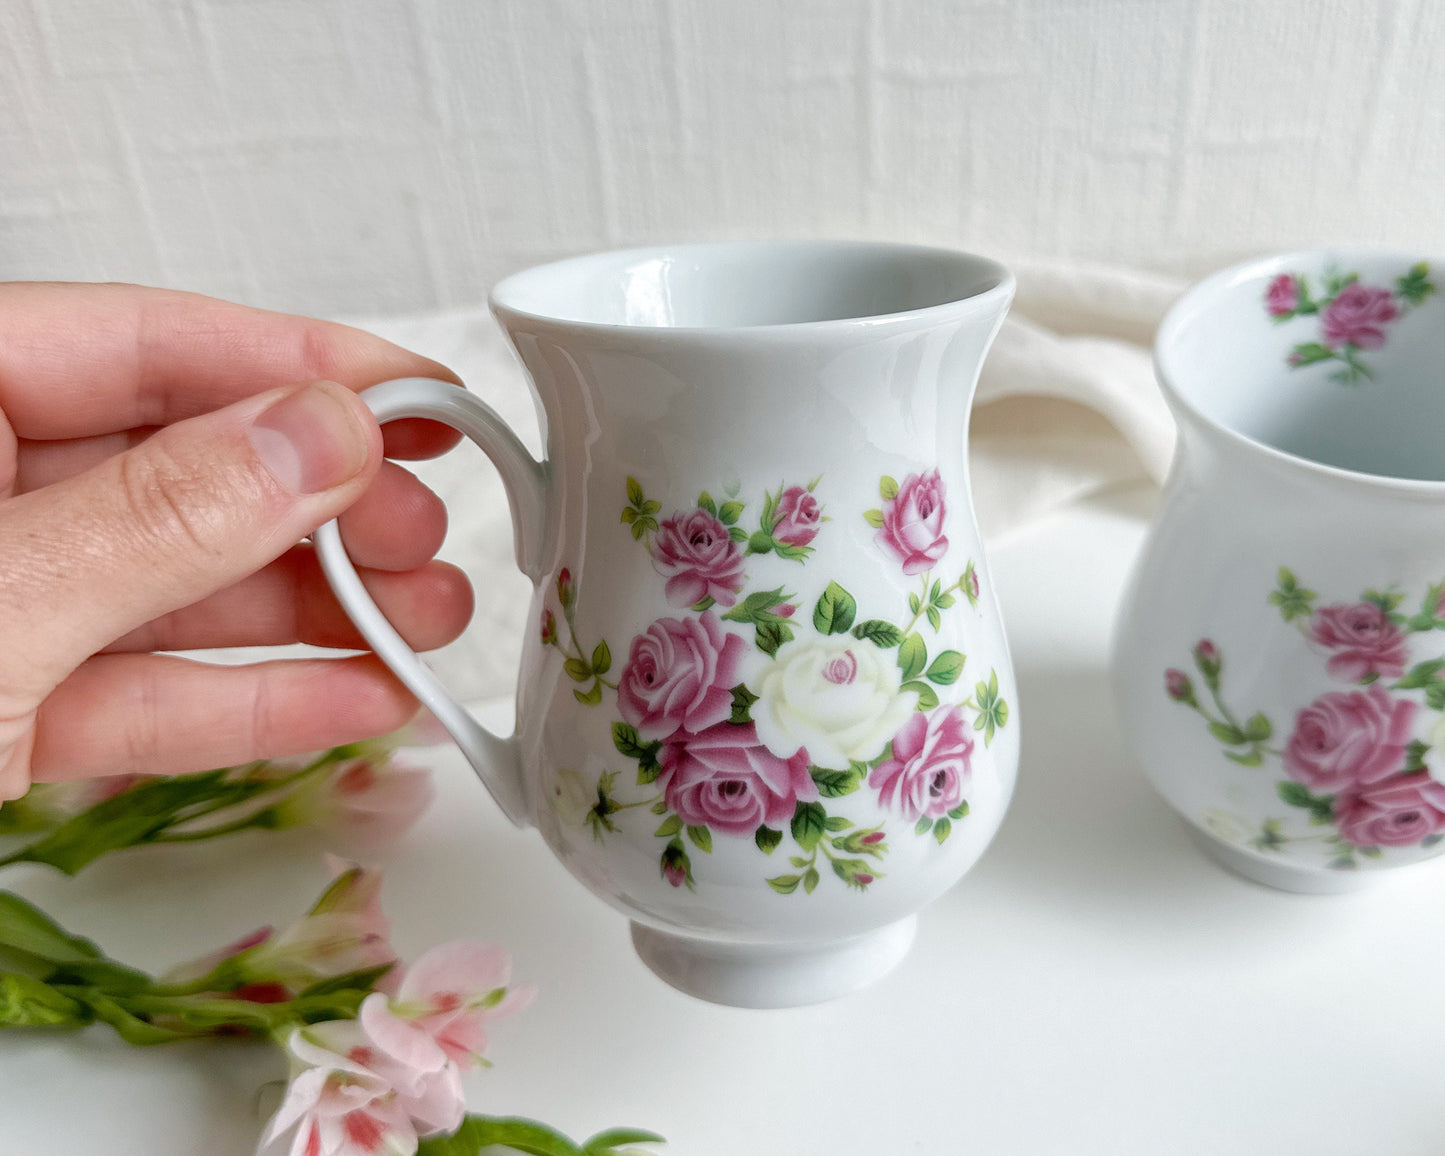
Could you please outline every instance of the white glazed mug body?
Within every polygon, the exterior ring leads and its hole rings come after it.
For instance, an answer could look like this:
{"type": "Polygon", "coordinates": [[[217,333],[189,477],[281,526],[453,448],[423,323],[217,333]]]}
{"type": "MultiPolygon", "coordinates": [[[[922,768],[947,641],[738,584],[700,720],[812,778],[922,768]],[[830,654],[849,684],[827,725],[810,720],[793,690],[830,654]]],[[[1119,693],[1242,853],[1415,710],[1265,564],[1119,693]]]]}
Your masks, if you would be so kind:
{"type": "Polygon", "coordinates": [[[1210,851],[1232,868],[1268,884],[1303,891],[1336,891],[1439,853],[1445,828],[1444,685],[1434,675],[1445,663],[1445,473],[1431,478],[1431,459],[1410,428],[1445,416],[1416,384],[1441,375],[1440,313],[1429,263],[1392,254],[1340,251],[1288,255],[1220,274],[1185,296],[1160,331],[1159,375],[1180,423],[1180,444],[1164,500],[1121,606],[1113,670],[1124,727],[1149,779],[1210,851]],[[1330,308],[1353,284],[1352,312],[1330,308]]]}
{"type": "Polygon", "coordinates": [[[547,445],[542,523],[518,548],[536,584],[519,681],[515,750],[527,815],[573,875],[632,919],[639,952],[665,979],[706,998],[759,1005],[807,1002],[855,987],[902,957],[914,915],[971,867],[997,830],[1012,792],[1019,750],[1015,682],[970,503],[964,440],[977,371],[1013,293],[1007,272],[976,257],[904,246],[808,243],[698,246],[581,258],[517,274],[494,291],[492,307],[520,355],[540,403],[547,445]]]}

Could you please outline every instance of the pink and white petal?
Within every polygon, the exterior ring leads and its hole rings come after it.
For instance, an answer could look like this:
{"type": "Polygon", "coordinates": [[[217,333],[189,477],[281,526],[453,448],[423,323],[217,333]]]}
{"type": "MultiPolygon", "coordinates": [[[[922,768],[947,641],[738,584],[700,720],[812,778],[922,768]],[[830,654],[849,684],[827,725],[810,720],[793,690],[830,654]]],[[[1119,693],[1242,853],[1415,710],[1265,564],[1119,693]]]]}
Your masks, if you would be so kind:
{"type": "Polygon", "coordinates": [[[441,945],[426,952],[411,966],[401,988],[401,1002],[430,1001],[436,994],[451,993],[461,996],[464,1002],[506,986],[510,977],[511,963],[508,953],[496,945],[470,941],[459,941],[441,945]]]}
{"type": "Polygon", "coordinates": [[[321,1156],[414,1156],[417,1146],[417,1134],[404,1109],[397,1101],[378,1101],[366,1108],[341,1116],[318,1121],[321,1143],[321,1156]]]}
{"type": "Polygon", "coordinates": [[[500,1002],[487,1010],[487,1019],[498,1019],[518,1013],[526,1009],[534,1000],[537,994],[537,987],[531,983],[510,986],[500,1002]]]}
{"type": "Polygon", "coordinates": [[[470,1012],[456,1016],[443,1025],[438,1025],[432,1036],[449,1058],[457,1063],[470,1066],[486,1052],[488,1038],[485,1026],[487,1015],[481,1012],[470,1012]]]}
{"type": "Polygon", "coordinates": [[[271,1144],[316,1108],[321,1098],[329,1072],[319,1068],[310,1068],[294,1077],[288,1086],[282,1102],[263,1133],[263,1144],[271,1144]]]}
{"type": "Polygon", "coordinates": [[[372,993],[362,1003],[358,1019],[365,1033],[374,1044],[402,1066],[421,1073],[431,1073],[440,1070],[447,1061],[445,1053],[425,1030],[410,1020],[398,1016],[391,1011],[387,997],[381,993],[372,993]]]}
{"type": "Polygon", "coordinates": [[[460,1071],[456,1064],[448,1063],[439,1071],[427,1077],[423,1085],[415,1095],[399,1096],[398,1100],[412,1119],[421,1135],[444,1134],[454,1132],[461,1124],[466,1112],[466,1104],[460,1071]]]}

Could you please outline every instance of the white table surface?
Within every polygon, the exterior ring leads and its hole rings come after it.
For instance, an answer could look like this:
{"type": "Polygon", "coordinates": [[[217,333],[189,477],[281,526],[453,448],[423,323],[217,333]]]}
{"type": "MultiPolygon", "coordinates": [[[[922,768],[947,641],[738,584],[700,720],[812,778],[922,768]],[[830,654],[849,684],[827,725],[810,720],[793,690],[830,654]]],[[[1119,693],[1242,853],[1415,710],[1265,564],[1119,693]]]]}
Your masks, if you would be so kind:
{"type": "MultiPolygon", "coordinates": [[[[437,769],[439,802],[397,853],[383,894],[404,956],[451,937],[492,937],[512,950],[518,974],[541,988],[533,1008],[493,1032],[494,1069],[468,1078],[472,1110],[536,1116],[580,1137],[610,1125],[633,1124],[665,1133],[676,1156],[866,1153],[1086,1154],[1437,1154],[1445,1152],[1445,862],[1417,869],[1354,896],[1310,897],[1279,894],[1229,876],[1199,854],[1126,756],[1105,677],[1107,637],[1119,593],[1154,497],[1140,490],[1099,500],[1013,536],[991,558],[1014,648],[1025,742],[1018,794],[997,841],[974,872],[924,914],[913,955],[875,988],[827,1005],[769,1013],[711,1007],[670,990],[632,957],[625,920],[585,893],[530,834],[510,829],[450,749],[426,753],[437,769]]],[[[283,1071],[268,1045],[228,1042],[133,1050],[95,1028],[73,1036],[0,1036],[0,1154],[235,1155],[251,1153],[259,1127],[257,1088],[283,1071]]],[[[228,846],[154,849],[121,855],[72,881],[26,867],[3,880],[128,961],[160,969],[262,923],[287,923],[325,881],[313,836],[291,832],[239,837],[228,846]]]]}

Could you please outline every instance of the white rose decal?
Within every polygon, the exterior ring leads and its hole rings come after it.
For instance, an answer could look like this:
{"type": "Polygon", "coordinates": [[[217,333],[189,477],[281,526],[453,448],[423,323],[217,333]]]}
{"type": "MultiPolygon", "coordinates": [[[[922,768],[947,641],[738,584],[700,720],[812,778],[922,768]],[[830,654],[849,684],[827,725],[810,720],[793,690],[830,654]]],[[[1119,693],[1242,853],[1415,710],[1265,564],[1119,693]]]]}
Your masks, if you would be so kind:
{"type": "Polygon", "coordinates": [[[780,758],[789,758],[804,747],[813,765],[842,771],[854,761],[868,762],[876,758],[917,708],[918,696],[915,691],[900,691],[900,673],[891,653],[843,634],[794,641],[784,645],[756,681],[758,700],[750,710],[759,740],[780,758]]]}

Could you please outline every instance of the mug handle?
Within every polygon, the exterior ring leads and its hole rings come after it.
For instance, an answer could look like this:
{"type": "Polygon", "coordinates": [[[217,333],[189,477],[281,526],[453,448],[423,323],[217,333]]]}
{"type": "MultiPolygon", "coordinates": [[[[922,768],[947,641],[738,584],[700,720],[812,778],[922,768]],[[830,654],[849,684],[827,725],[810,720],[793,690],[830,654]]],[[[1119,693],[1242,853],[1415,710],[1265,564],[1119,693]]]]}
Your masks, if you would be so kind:
{"type": "MultiPolygon", "coordinates": [[[[322,570],[344,609],[377,655],[444,726],[504,813],[520,827],[531,820],[517,739],[501,738],[480,725],[447,691],[393,627],[365,589],[342,543],[335,519],[318,528],[313,537],[322,570]]],[[[407,378],[383,382],[358,394],[381,423],[403,418],[425,418],[443,422],[464,434],[489,456],[502,478],[510,504],[518,565],[535,582],[539,579],[544,545],[549,474],[546,464],[537,462],[497,412],[461,386],[435,379],[407,378]]]]}

